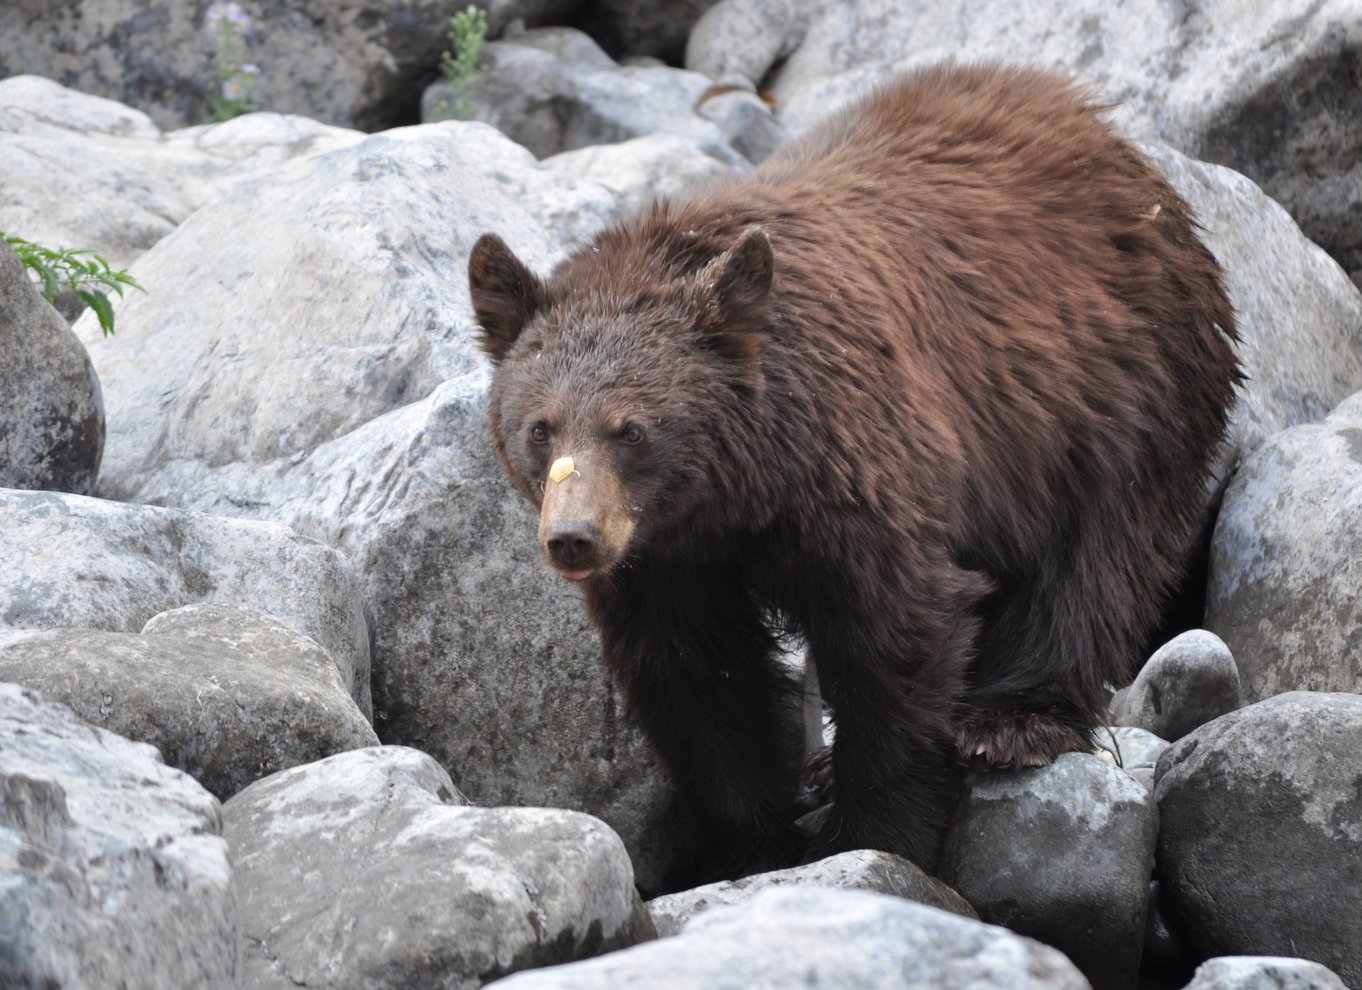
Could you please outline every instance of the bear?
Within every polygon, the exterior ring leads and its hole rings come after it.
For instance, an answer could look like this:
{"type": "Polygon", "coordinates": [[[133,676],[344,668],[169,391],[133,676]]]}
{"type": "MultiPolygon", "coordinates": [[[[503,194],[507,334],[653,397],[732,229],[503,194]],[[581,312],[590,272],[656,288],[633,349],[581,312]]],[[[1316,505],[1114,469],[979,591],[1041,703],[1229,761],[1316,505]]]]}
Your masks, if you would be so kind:
{"type": "Polygon", "coordinates": [[[932,66],[897,78],[783,146],[762,165],[651,204],[578,248],[542,279],[490,232],[470,252],[469,283],[480,343],[493,365],[486,406],[494,448],[515,486],[540,510],[538,540],[548,564],[581,588],[611,676],[703,826],[705,852],[693,879],[733,878],[859,847],[888,851],[933,869],[967,769],[1042,766],[1065,752],[1090,750],[1112,687],[1129,681],[1196,541],[1238,381],[1235,320],[1219,268],[1186,204],[1137,149],[1116,134],[1088,93],[1063,76],[1023,66],[932,66]],[[833,745],[810,764],[827,804],[801,821],[800,769],[785,743],[792,688],[777,651],[782,632],[800,634],[836,727],[833,745]]]}

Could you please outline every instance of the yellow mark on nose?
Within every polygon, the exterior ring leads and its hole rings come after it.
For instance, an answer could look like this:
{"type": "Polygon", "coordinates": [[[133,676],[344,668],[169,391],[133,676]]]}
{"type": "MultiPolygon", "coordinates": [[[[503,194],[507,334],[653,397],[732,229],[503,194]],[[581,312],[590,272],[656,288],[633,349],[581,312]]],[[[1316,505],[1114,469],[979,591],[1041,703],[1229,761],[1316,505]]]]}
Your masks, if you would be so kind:
{"type": "Polygon", "coordinates": [[[554,461],[549,470],[549,476],[550,480],[556,483],[561,482],[575,472],[575,467],[573,458],[569,456],[563,456],[554,461]]]}

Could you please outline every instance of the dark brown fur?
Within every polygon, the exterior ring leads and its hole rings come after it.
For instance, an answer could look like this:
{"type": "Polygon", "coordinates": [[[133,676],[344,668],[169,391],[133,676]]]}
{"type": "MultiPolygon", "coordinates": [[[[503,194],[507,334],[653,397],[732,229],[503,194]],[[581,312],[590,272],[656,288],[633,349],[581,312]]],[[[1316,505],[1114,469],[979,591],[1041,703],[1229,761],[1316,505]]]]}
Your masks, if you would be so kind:
{"type": "Polygon", "coordinates": [[[752,174],[728,179],[606,231],[541,282],[492,236],[476,245],[470,264],[473,300],[497,369],[488,402],[496,446],[513,479],[543,510],[546,554],[558,569],[581,578],[610,669],[711,833],[710,876],[784,865],[804,851],[793,829],[795,774],[781,756],[786,687],[764,617],[773,609],[802,631],[836,721],[831,811],[824,815],[814,852],[873,846],[933,865],[957,791],[960,760],[1024,767],[1088,745],[1111,685],[1128,680],[1201,520],[1204,483],[1233,398],[1235,328],[1216,262],[1199,242],[1187,205],[1066,81],[1036,71],[983,68],[926,70],[896,82],[782,150],[752,174]],[[578,469],[562,483],[577,508],[563,511],[547,467],[567,453],[578,469]],[[596,479],[608,479],[615,517],[592,508],[596,479]]]}

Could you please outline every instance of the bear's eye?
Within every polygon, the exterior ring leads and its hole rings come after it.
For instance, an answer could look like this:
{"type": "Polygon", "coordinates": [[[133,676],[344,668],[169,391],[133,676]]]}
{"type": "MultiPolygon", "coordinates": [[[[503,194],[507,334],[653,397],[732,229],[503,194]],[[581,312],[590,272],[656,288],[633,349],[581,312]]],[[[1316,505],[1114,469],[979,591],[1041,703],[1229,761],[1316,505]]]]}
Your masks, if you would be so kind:
{"type": "Polygon", "coordinates": [[[635,422],[630,422],[624,426],[620,434],[620,440],[623,444],[630,445],[636,445],[643,441],[646,430],[643,424],[635,422]]]}
{"type": "Polygon", "coordinates": [[[537,444],[542,444],[548,441],[548,427],[543,423],[536,423],[529,430],[531,440],[537,444]]]}

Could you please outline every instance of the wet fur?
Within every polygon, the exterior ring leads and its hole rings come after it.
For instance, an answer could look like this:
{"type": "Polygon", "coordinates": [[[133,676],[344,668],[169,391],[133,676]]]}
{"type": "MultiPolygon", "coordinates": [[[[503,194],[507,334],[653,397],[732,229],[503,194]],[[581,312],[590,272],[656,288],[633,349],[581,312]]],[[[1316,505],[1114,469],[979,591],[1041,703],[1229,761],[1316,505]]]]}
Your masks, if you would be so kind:
{"type": "Polygon", "coordinates": [[[1086,745],[1112,686],[1128,681],[1201,521],[1204,484],[1233,399],[1235,326],[1216,262],[1201,244],[1187,206],[1134,149],[1114,136],[1080,91],[1048,73],[983,68],[926,70],[897,81],[783,149],[755,172],[713,183],[686,199],[659,203],[578,251],[543,282],[481,242],[470,267],[485,346],[499,364],[488,402],[498,450],[521,489],[536,502],[548,460],[519,439],[528,415],[556,415],[559,432],[619,476],[637,520],[627,556],[585,583],[587,606],[602,632],[606,662],[710,833],[705,879],[789,864],[806,850],[794,827],[796,775],[781,747],[789,693],[764,616],[776,609],[804,634],[838,731],[822,780],[836,802],[821,818],[814,854],[864,846],[897,852],[931,868],[957,795],[962,760],[1022,767],[1086,745]],[[648,450],[625,452],[608,441],[619,419],[647,415],[648,450]]]}

